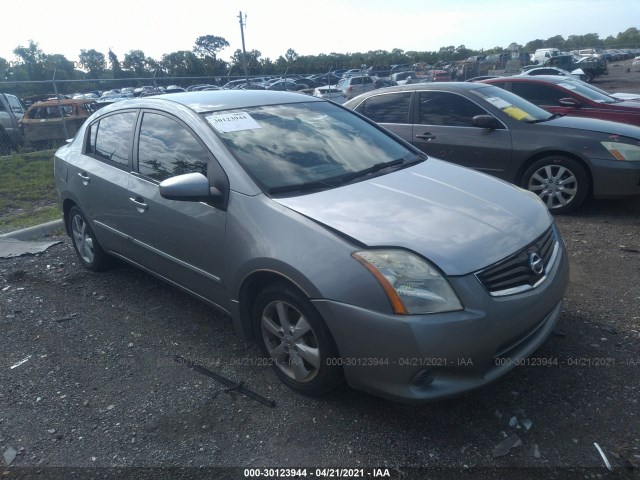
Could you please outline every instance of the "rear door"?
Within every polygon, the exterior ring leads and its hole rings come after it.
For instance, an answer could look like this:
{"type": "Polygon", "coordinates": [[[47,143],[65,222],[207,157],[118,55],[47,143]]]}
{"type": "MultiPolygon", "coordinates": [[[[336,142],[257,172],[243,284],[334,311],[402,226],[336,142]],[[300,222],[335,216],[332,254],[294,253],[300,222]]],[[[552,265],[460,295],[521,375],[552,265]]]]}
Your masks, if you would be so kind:
{"type": "Polygon", "coordinates": [[[492,130],[472,126],[473,117],[477,115],[491,115],[488,111],[476,103],[457,93],[442,91],[417,91],[415,115],[412,135],[413,144],[428,154],[436,157],[502,177],[506,175],[512,156],[511,132],[503,124],[503,128],[492,130]]]}
{"type": "Polygon", "coordinates": [[[413,130],[413,126],[411,122],[411,102],[413,93],[409,91],[408,92],[388,93],[381,93],[377,95],[370,96],[354,110],[363,115],[399,136],[409,143],[414,143],[412,134],[413,130]]]}
{"type": "Polygon", "coordinates": [[[102,117],[88,126],[82,154],[77,155],[69,164],[67,179],[71,191],[75,193],[78,205],[90,222],[97,238],[104,249],[127,257],[131,255],[131,230],[133,225],[128,221],[127,214],[129,208],[129,180],[132,163],[132,150],[133,138],[138,110],[129,110],[102,117]]]}

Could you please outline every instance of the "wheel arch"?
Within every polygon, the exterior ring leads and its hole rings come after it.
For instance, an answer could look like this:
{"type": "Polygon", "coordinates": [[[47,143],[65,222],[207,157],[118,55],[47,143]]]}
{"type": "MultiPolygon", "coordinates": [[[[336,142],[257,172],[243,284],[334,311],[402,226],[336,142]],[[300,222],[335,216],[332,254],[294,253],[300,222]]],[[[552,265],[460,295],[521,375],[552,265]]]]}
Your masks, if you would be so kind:
{"type": "Polygon", "coordinates": [[[63,201],[62,206],[64,225],[66,233],[70,236],[71,232],[69,222],[69,213],[72,207],[77,206],[76,202],[69,198],[68,198],[63,201]]]}
{"type": "Polygon", "coordinates": [[[236,330],[243,338],[250,339],[255,338],[252,322],[253,306],[258,294],[268,286],[277,283],[285,285],[295,290],[303,296],[309,299],[313,297],[299,284],[289,277],[275,270],[262,269],[253,271],[242,280],[238,293],[238,325],[236,330]]]}
{"type": "Polygon", "coordinates": [[[589,181],[589,188],[587,192],[587,197],[592,197],[593,187],[593,178],[591,170],[588,164],[583,157],[574,153],[561,150],[546,150],[537,152],[526,159],[519,168],[515,176],[516,184],[522,187],[523,177],[527,169],[535,162],[543,158],[553,156],[562,156],[577,161],[584,169],[589,181]]]}

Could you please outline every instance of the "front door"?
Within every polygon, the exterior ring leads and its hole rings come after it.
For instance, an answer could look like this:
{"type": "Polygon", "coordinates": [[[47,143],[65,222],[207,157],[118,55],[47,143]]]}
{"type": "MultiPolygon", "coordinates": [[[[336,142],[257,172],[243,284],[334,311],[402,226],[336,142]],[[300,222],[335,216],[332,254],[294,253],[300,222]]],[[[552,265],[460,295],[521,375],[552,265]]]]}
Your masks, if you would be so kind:
{"type": "Polygon", "coordinates": [[[134,224],[134,238],[138,251],[137,256],[144,267],[172,282],[226,309],[223,280],[221,276],[225,254],[225,234],[226,212],[218,208],[203,202],[167,200],[159,194],[159,183],[167,178],[187,173],[199,172],[205,175],[212,170],[211,163],[215,161],[205,146],[186,125],[172,117],[152,112],[144,112],[137,144],[137,171],[132,174],[130,185],[130,215],[134,224]]]}

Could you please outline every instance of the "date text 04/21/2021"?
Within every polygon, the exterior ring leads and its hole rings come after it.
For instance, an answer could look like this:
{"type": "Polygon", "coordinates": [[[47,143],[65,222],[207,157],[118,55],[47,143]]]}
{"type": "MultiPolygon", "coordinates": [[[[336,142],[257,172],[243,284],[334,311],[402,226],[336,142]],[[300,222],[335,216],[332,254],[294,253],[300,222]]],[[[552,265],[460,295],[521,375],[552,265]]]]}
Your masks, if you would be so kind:
{"type": "Polygon", "coordinates": [[[389,469],[385,468],[316,468],[312,469],[304,468],[248,468],[243,471],[245,478],[258,478],[262,477],[275,478],[289,478],[293,477],[298,478],[302,477],[333,478],[391,478],[389,469]]]}

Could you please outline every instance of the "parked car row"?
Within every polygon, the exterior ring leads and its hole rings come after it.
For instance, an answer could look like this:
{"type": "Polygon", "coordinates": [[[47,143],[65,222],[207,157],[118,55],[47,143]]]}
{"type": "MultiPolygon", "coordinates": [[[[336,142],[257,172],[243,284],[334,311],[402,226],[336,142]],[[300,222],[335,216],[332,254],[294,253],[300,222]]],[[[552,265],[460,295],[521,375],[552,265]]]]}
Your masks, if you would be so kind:
{"type": "Polygon", "coordinates": [[[520,186],[534,193],[555,213],[565,213],[576,209],[589,195],[595,198],[613,198],[640,194],[640,102],[618,100],[592,89],[590,85],[570,77],[545,77],[514,76],[479,81],[444,84],[426,83],[385,89],[361,95],[345,103],[345,107],[352,109],[388,129],[428,154],[488,173],[520,186]]]}

